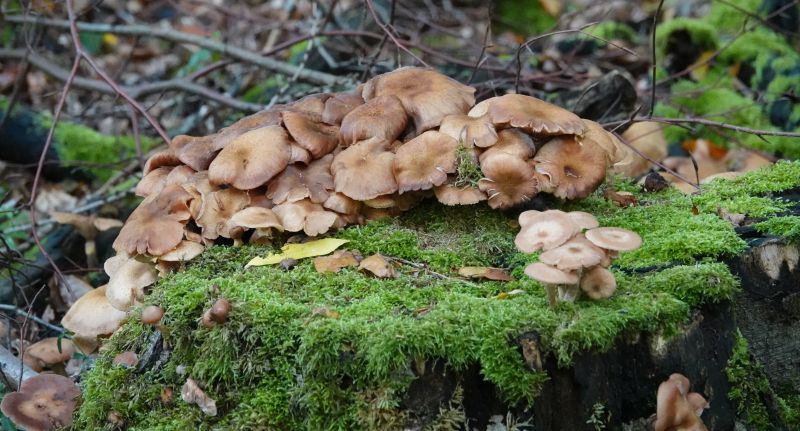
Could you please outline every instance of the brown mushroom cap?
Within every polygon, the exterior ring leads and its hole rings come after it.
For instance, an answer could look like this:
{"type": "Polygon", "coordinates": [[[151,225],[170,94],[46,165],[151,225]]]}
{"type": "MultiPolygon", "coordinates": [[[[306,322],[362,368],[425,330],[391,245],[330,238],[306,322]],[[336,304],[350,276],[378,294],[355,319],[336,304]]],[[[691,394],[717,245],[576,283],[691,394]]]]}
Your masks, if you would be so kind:
{"type": "Polygon", "coordinates": [[[293,102],[283,110],[284,112],[289,111],[305,114],[315,117],[321,117],[324,111],[326,102],[334,96],[329,93],[313,93],[305,96],[293,102]]]}
{"type": "Polygon", "coordinates": [[[159,151],[152,154],[147,160],[143,168],[143,175],[147,175],[155,169],[162,167],[174,167],[182,164],[181,160],[180,160],[172,149],[166,149],[168,150],[159,151]]]}
{"type": "Polygon", "coordinates": [[[336,125],[340,124],[345,116],[357,107],[365,103],[360,94],[348,93],[338,93],[325,101],[324,108],[322,115],[322,121],[326,123],[336,125]]]}
{"type": "Polygon", "coordinates": [[[136,196],[144,197],[162,190],[166,183],[169,174],[173,168],[166,166],[156,168],[143,176],[137,185],[134,192],[136,196]]]}
{"type": "Polygon", "coordinates": [[[544,190],[551,191],[555,196],[565,199],[579,199],[587,197],[605,180],[607,165],[607,156],[604,150],[590,141],[579,142],[573,137],[556,137],[547,142],[536,154],[533,160],[536,172],[547,178],[544,190]]]}
{"type": "Polygon", "coordinates": [[[156,195],[151,195],[144,199],[140,204],[131,214],[113,244],[114,249],[118,252],[122,251],[131,254],[149,254],[155,256],[163,254],[176,247],[183,237],[183,228],[190,215],[188,204],[192,196],[179,185],[169,185],[156,195]]]}
{"type": "Polygon", "coordinates": [[[487,115],[498,128],[515,127],[520,128],[531,134],[548,136],[569,134],[576,135],[581,135],[585,132],[586,127],[578,116],[560,107],[530,96],[515,94],[508,94],[488,99],[474,106],[469,112],[468,116],[477,117],[487,115]]]}
{"type": "Polygon", "coordinates": [[[61,321],[63,327],[79,336],[91,338],[110,334],[117,330],[122,322],[126,317],[127,313],[119,310],[111,305],[106,296],[106,286],[104,285],[93,290],[79,298],[67,312],[61,321]]]}
{"type": "Polygon", "coordinates": [[[657,396],[657,404],[656,421],[654,425],[655,431],[687,430],[696,431],[708,431],[697,414],[695,404],[700,404],[700,399],[705,400],[700,394],[692,396],[692,404],[688,399],[689,384],[687,378],[679,374],[673,374],[670,378],[659,385],[657,396]]]}
{"type": "Polygon", "coordinates": [[[427,131],[408,142],[400,146],[396,153],[393,166],[394,175],[398,185],[399,193],[415,190],[426,190],[444,183],[447,179],[447,174],[455,172],[457,159],[456,150],[458,143],[453,138],[436,131],[427,131]]]}
{"type": "Polygon", "coordinates": [[[162,318],[164,314],[164,308],[154,305],[143,307],[141,315],[141,321],[146,324],[155,324],[159,322],[162,318]]]}
{"type": "Polygon", "coordinates": [[[520,251],[527,253],[531,253],[542,249],[546,251],[553,249],[563,244],[579,232],[580,228],[575,223],[567,214],[562,211],[556,210],[548,210],[528,217],[524,226],[515,238],[515,244],[520,251]]]}
{"type": "Polygon", "coordinates": [[[460,205],[471,205],[486,200],[487,198],[486,194],[478,188],[468,186],[462,187],[457,187],[451,184],[446,183],[433,189],[436,197],[439,202],[449,206],[460,205]]]}
{"type": "Polygon", "coordinates": [[[303,231],[310,236],[315,236],[326,232],[333,227],[337,219],[337,215],[335,212],[327,211],[319,204],[314,203],[307,199],[295,202],[287,202],[276,206],[272,209],[285,230],[291,232],[296,232],[303,231]]]}
{"type": "Polygon", "coordinates": [[[158,260],[164,262],[186,262],[198,256],[204,251],[205,247],[201,244],[191,241],[183,240],[176,248],[158,257],[158,260]]]}
{"type": "Polygon", "coordinates": [[[536,262],[527,266],[524,271],[526,275],[534,279],[543,283],[556,285],[561,284],[576,284],[579,280],[577,274],[560,270],[556,268],[540,262],[536,262]]]}
{"type": "Polygon", "coordinates": [[[590,229],[598,227],[599,223],[594,215],[587,212],[579,211],[572,211],[567,213],[567,215],[572,218],[575,223],[582,229],[590,229]]]}
{"type": "Polygon", "coordinates": [[[313,158],[319,158],[333,151],[339,143],[339,128],[334,125],[330,125],[322,122],[321,116],[313,116],[307,114],[289,111],[284,111],[282,114],[284,125],[289,133],[299,146],[305,149],[311,154],[313,158]]]}
{"type": "Polygon", "coordinates": [[[597,246],[607,250],[624,251],[628,251],[636,249],[641,246],[642,240],[640,236],[636,233],[626,229],[615,227],[597,227],[599,228],[590,229],[585,232],[586,238],[597,246]]]}
{"type": "Polygon", "coordinates": [[[40,372],[44,369],[57,364],[65,362],[72,358],[75,352],[75,348],[71,340],[65,338],[53,337],[47,337],[33,344],[25,349],[23,359],[25,364],[32,368],[35,371],[40,372]],[[59,342],[61,348],[59,352],[59,342]]]}
{"type": "Polygon", "coordinates": [[[23,382],[19,391],[6,394],[3,398],[0,408],[5,416],[10,418],[15,425],[27,430],[35,430],[48,431],[69,427],[72,423],[72,415],[81,392],[71,379],[55,374],[46,373],[29,378],[23,382]]]}
{"type": "Polygon", "coordinates": [[[562,270],[575,270],[594,266],[599,264],[605,255],[604,250],[600,249],[590,242],[581,234],[578,234],[565,243],[558,247],[542,253],[538,260],[544,263],[550,265],[562,270]]]}
{"type": "Polygon", "coordinates": [[[438,126],[445,116],[453,114],[464,114],[475,102],[474,95],[475,89],[464,85],[434,70],[412,67],[405,67],[394,71],[374,77],[363,86],[362,95],[365,100],[386,95],[394,95],[400,100],[407,114],[413,118],[417,134],[438,126]]]}
{"type": "Polygon", "coordinates": [[[614,275],[607,269],[601,266],[596,266],[583,273],[580,282],[580,288],[591,298],[596,300],[608,298],[613,294],[617,286],[614,275]]]}
{"type": "Polygon", "coordinates": [[[144,289],[157,281],[158,277],[154,265],[131,258],[119,266],[119,267],[110,277],[106,291],[106,295],[112,306],[122,311],[128,311],[135,303],[140,302],[144,299],[144,289]]]}
{"type": "Polygon", "coordinates": [[[362,105],[355,108],[342,119],[340,132],[343,145],[347,146],[358,141],[367,140],[374,138],[390,142],[394,141],[405,129],[408,121],[408,117],[399,99],[391,94],[371,99],[362,105]]]}
{"type": "Polygon", "coordinates": [[[241,190],[248,190],[261,186],[283,170],[288,165],[291,154],[288,137],[281,126],[267,126],[246,132],[236,138],[217,155],[208,168],[208,175],[210,183],[215,185],[228,184],[241,190]]]}
{"type": "Polygon", "coordinates": [[[497,154],[502,153],[510,154],[522,160],[527,160],[534,156],[536,149],[532,139],[526,134],[517,129],[506,129],[498,131],[497,143],[479,155],[479,160],[481,163],[497,154]]]}
{"type": "Polygon", "coordinates": [[[282,232],[284,230],[277,215],[270,209],[259,207],[247,207],[238,212],[231,217],[228,223],[238,227],[241,227],[249,229],[262,229],[273,228],[282,232]]]}
{"type": "Polygon", "coordinates": [[[334,158],[333,154],[329,154],[312,162],[306,166],[297,167],[290,165],[278,176],[268,184],[266,197],[272,200],[274,204],[297,201],[309,197],[313,203],[322,203],[326,201],[334,187],[334,182],[330,168],[334,158]]]}
{"type": "Polygon", "coordinates": [[[290,160],[290,164],[299,163],[308,164],[312,159],[311,154],[305,149],[295,144],[291,144],[290,147],[291,151],[290,160]]]}
{"type": "MultiPolygon", "coordinates": [[[[211,135],[200,137],[193,137],[184,135],[180,135],[173,138],[172,143],[181,142],[181,146],[175,149],[177,156],[181,162],[189,166],[196,171],[200,171],[208,169],[209,165],[223,146],[217,142],[218,135],[211,135]]],[[[226,140],[225,144],[230,142],[226,140]]]]}
{"type": "Polygon", "coordinates": [[[538,182],[531,167],[524,161],[510,154],[504,153],[499,153],[494,156],[484,160],[481,165],[481,169],[485,177],[478,182],[479,189],[488,194],[488,203],[491,208],[499,209],[508,208],[527,201],[534,197],[538,192],[538,182]]]}
{"type": "Polygon", "coordinates": [[[202,229],[202,236],[207,239],[215,239],[221,236],[228,238],[237,238],[244,230],[228,224],[228,220],[235,214],[249,205],[250,201],[249,195],[245,192],[233,188],[229,188],[216,191],[203,195],[201,208],[194,222],[202,229]]]}
{"type": "Polygon", "coordinates": [[[472,117],[461,114],[454,114],[444,117],[439,127],[439,132],[443,133],[453,138],[461,144],[469,148],[473,146],[484,148],[494,146],[498,139],[498,134],[489,118],[485,116],[477,117],[472,117]]]}
{"type": "Polygon", "coordinates": [[[341,193],[354,200],[363,201],[382,195],[396,192],[398,188],[392,169],[395,155],[385,149],[387,143],[377,140],[371,140],[358,143],[347,148],[335,156],[331,166],[331,171],[334,177],[335,191],[341,193]]]}
{"type": "Polygon", "coordinates": [[[331,193],[329,197],[323,204],[323,207],[332,211],[334,211],[340,214],[344,214],[348,215],[357,214],[361,206],[360,201],[352,199],[341,193],[331,193]]]}

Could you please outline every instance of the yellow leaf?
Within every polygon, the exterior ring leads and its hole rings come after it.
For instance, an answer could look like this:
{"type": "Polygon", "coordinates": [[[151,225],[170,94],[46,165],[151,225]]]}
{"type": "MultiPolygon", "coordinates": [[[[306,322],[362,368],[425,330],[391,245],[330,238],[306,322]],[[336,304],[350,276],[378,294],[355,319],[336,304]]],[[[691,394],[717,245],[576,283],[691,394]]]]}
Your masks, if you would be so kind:
{"type": "Polygon", "coordinates": [[[252,258],[246,265],[245,268],[252,266],[260,266],[280,263],[282,261],[286,259],[300,259],[328,254],[349,241],[335,238],[324,238],[326,239],[317,240],[299,244],[288,244],[283,247],[281,253],[277,254],[272,253],[263,258],[259,257],[252,258]]]}
{"type": "Polygon", "coordinates": [[[484,267],[467,266],[459,269],[457,273],[461,276],[471,278],[483,278],[491,280],[504,281],[509,281],[513,279],[502,269],[498,268],[484,267]]]}
{"type": "Polygon", "coordinates": [[[116,35],[109,33],[104,33],[102,37],[102,41],[104,45],[110,47],[114,47],[118,45],[119,43],[119,39],[116,35]]]}

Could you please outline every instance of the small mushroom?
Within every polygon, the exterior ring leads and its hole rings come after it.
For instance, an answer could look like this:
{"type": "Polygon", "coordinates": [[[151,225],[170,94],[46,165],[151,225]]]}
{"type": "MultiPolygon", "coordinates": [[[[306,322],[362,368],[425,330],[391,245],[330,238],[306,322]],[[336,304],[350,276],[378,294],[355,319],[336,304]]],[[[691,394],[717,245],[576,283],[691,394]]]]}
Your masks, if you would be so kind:
{"type": "Polygon", "coordinates": [[[585,232],[586,238],[597,246],[607,250],[618,251],[629,251],[637,249],[641,246],[642,240],[638,234],[629,230],[617,227],[600,227],[591,229],[585,232]]]}
{"type": "Polygon", "coordinates": [[[491,208],[498,209],[510,208],[518,204],[526,202],[533,198],[539,191],[538,182],[531,167],[523,160],[513,155],[505,153],[497,153],[492,157],[484,160],[481,164],[481,169],[485,177],[478,182],[479,189],[488,195],[488,203],[491,208]]]}
{"type": "Polygon", "coordinates": [[[217,324],[221,324],[226,322],[231,308],[230,302],[224,298],[218,298],[204,314],[202,320],[203,326],[209,328],[217,324]]]}
{"type": "Polygon", "coordinates": [[[48,431],[70,427],[72,423],[72,415],[75,408],[77,399],[81,394],[78,388],[71,379],[55,374],[46,373],[35,376],[23,381],[19,391],[7,394],[3,397],[0,409],[17,426],[26,430],[48,431]]]}
{"type": "Polygon", "coordinates": [[[312,156],[312,158],[319,158],[333,151],[339,143],[339,127],[322,122],[321,116],[313,116],[307,114],[289,111],[284,111],[282,114],[284,125],[289,133],[298,145],[308,151],[312,156]]]}
{"type": "Polygon", "coordinates": [[[558,247],[542,253],[539,258],[541,262],[558,268],[562,270],[576,270],[591,267],[600,264],[605,256],[605,252],[586,239],[582,234],[578,234],[558,247]]]}
{"type": "Polygon", "coordinates": [[[700,414],[707,404],[701,394],[689,393],[689,381],[685,376],[676,373],[671,375],[669,379],[660,384],[657,393],[657,407],[656,420],[654,426],[655,431],[670,431],[675,430],[698,431],[708,431],[700,418],[700,414]]]}
{"type": "Polygon", "coordinates": [[[323,234],[333,227],[338,217],[336,212],[326,211],[322,205],[314,203],[307,199],[295,202],[287,202],[274,207],[273,211],[286,231],[295,232],[304,231],[307,235],[312,236],[323,234]]]}
{"type": "Polygon", "coordinates": [[[397,139],[406,127],[408,121],[408,117],[399,99],[391,94],[374,98],[359,106],[345,116],[342,121],[340,131],[343,145],[347,146],[358,141],[376,138],[383,141],[392,142],[397,139]]]}
{"type": "Polygon", "coordinates": [[[456,154],[457,142],[452,138],[437,131],[427,131],[403,145],[397,150],[393,166],[394,175],[398,185],[399,193],[416,190],[426,190],[442,184],[447,180],[447,174],[455,172],[457,159],[456,154]]]}
{"type": "Polygon", "coordinates": [[[211,184],[218,185],[228,184],[240,190],[247,190],[256,188],[264,184],[287,167],[291,154],[288,136],[281,126],[267,126],[246,132],[236,138],[220,152],[210,164],[208,170],[208,178],[211,184]]]}
{"type": "Polygon", "coordinates": [[[579,232],[580,228],[567,214],[558,210],[549,210],[526,217],[524,226],[515,238],[515,244],[520,251],[527,253],[532,253],[541,249],[547,251],[555,248],[563,244],[579,232]]]}
{"type": "Polygon", "coordinates": [[[475,147],[485,148],[493,146],[498,140],[498,134],[489,118],[485,116],[477,117],[472,117],[461,114],[454,114],[444,117],[439,127],[439,132],[447,135],[453,138],[460,144],[468,148],[475,147]]]}
{"type": "Polygon", "coordinates": [[[556,287],[560,285],[576,285],[580,279],[575,272],[566,272],[540,262],[536,262],[527,266],[524,271],[526,275],[542,283],[548,295],[548,301],[551,307],[556,307],[556,287]]]}
{"type": "Polygon", "coordinates": [[[580,282],[580,288],[591,298],[596,300],[608,298],[615,292],[617,285],[614,275],[607,269],[602,266],[595,266],[582,274],[580,282]]]}
{"type": "Polygon", "coordinates": [[[245,208],[250,204],[249,194],[234,187],[215,191],[202,195],[202,204],[196,217],[195,222],[202,230],[202,237],[213,241],[220,236],[227,238],[237,238],[243,233],[243,229],[231,226],[228,222],[233,215],[245,208]]]}
{"type": "Polygon", "coordinates": [[[150,325],[158,324],[161,320],[164,315],[164,310],[162,307],[155,305],[145,306],[142,310],[141,317],[142,324],[143,323],[150,325]]]}
{"type": "Polygon", "coordinates": [[[335,191],[341,193],[354,200],[361,201],[375,198],[379,196],[396,192],[398,187],[391,169],[396,155],[386,150],[387,143],[375,139],[367,141],[363,141],[349,147],[336,155],[331,165],[331,171],[334,177],[334,185],[335,191]]]}
{"type": "MultiPolygon", "coordinates": [[[[93,339],[110,334],[117,330],[127,315],[127,312],[121,311],[111,305],[106,296],[106,285],[97,288],[82,296],[67,312],[60,322],[65,329],[73,332],[78,338],[93,339]]],[[[84,350],[84,354],[92,353],[84,350]]]]}
{"type": "Polygon", "coordinates": [[[363,98],[368,101],[374,98],[386,95],[396,96],[401,102],[407,114],[413,118],[417,136],[425,131],[438,126],[445,116],[453,114],[464,114],[475,102],[474,93],[476,89],[464,85],[434,70],[414,67],[404,67],[391,72],[374,77],[363,86],[362,91],[363,98]]]}
{"type": "Polygon", "coordinates": [[[122,366],[126,368],[132,368],[136,366],[139,362],[138,356],[135,352],[131,351],[125,351],[116,355],[112,360],[112,364],[116,366],[122,366]]]}
{"type": "Polygon", "coordinates": [[[560,107],[530,96],[518,94],[506,94],[506,95],[490,98],[476,105],[469,111],[468,115],[474,117],[488,116],[495,125],[499,128],[518,127],[531,134],[551,136],[558,135],[581,135],[585,132],[586,127],[578,116],[560,107]]]}
{"type": "Polygon", "coordinates": [[[158,261],[163,262],[187,262],[198,256],[204,251],[205,247],[201,244],[191,241],[183,240],[176,248],[158,257],[158,261]]]}
{"type": "Polygon", "coordinates": [[[159,151],[152,154],[146,161],[143,168],[143,175],[147,175],[157,168],[164,167],[174,167],[183,164],[172,149],[166,149],[168,150],[159,151]]]}
{"type": "Polygon", "coordinates": [[[250,239],[250,243],[262,243],[272,237],[272,231],[275,230],[281,232],[285,231],[277,215],[271,209],[260,207],[248,207],[238,212],[231,217],[228,222],[229,226],[229,230],[237,227],[256,230],[250,239]]]}

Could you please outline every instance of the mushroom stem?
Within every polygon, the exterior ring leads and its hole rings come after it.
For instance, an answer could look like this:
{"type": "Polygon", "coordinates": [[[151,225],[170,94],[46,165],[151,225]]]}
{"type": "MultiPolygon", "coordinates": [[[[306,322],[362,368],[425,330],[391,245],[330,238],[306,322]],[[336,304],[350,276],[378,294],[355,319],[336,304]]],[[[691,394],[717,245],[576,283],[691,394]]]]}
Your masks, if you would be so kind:
{"type": "Polygon", "coordinates": [[[96,250],[96,244],[94,238],[90,239],[85,239],[85,252],[87,260],[87,266],[90,268],[94,268],[98,267],[98,262],[96,250]]]}
{"type": "Polygon", "coordinates": [[[580,290],[578,285],[558,285],[558,299],[562,301],[571,302],[575,302],[580,294],[580,290]]]}
{"type": "Polygon", "coordinates": [[[544,287],[546,291],[548,299],[549,304],[552,309],[556,308],[557,291],[556,293],[557,286],[552,284],[544,284],[544,287]]]}

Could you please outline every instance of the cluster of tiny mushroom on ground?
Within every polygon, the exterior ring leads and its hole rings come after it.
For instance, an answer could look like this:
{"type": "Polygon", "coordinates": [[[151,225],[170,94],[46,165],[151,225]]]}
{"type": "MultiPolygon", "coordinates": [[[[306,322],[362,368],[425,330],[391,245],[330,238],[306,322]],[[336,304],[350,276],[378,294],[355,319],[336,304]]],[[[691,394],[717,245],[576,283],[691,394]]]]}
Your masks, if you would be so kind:
{"type": "MultiPolygon", "coordinates": [[[[432,70],[408,67],[375,77],[350,93],[316,94],[248,116],[210,136],[176,136],[166,150],[155,153],[147,161],[135,194],[145,197],[123,226],[113,246],[118,253],[103,264],[110,282],[81,296],[63,318],[62,325],[74,334],[71,345],[88,354],[95,350],[102,339],[117,330],[133,306],[143,301],[146,289],[161,276],[202,253],[205,247],[225,238],[236,243],[268,243],[275,232],[302,232],[313,237],[334,229],[406,211],[425,198],[433,196],[444,205],[468,205],[486,201],[491,208],[506,209],[527,202],[538,193],[550,193],[562,199],[580,199],[588,196],[604,181],[608,170],[632,164],[634,155],[616,137],[596,123],[534,97],[512,94],[492,97],[475,105],[474,89],[432,70]]],[[[607,231],[593,227],[583,235],[589,219],[571,212],[566,223],[558,211],[525,212],[518,244],[523,251],[533,251],[541,222],[564,227],[563,240],[547,239],[541,262],[526,269],[527,274],[551,284],[575,284],[581,278],[581,287],[593,298],[606,295],[607,265],[620,246],[609,246],[607,231]],[[569,256],[577,246],[581,266],[575,266],[565,257],[554,257],[550,266],[544,266],[562,247],[569,256]],[[588,261],[590,241],[605,250],[600,262],[588,261]],[[574,281],[548,280],[557,273],[574,281]],[[539,267],[549,270],[549,276],[537,275],[539,267]],[[589,268],[578,277],[577,268],[589,268]]],[[[218,303],[203,315],[204,326],[224,323],[230,304],[218,303]]],[[[157,307],[143,312],[144,323],[159,325],[163,310],[157,307]]],[[[119,363],[135,367],[136,357],[119,357],[119,363]]],[[[67,425],[67,419],[50,415],[47,420],[67,425]]]]}
{"type": "Polygon", "coordinates": [[[597,300],[610,297],[616,289],[616,281],[614,275],[607,269],[620,252],[629,251],[639,248],[642,242],[641,238],[636,232],[616,227],[600,227],[596,218],[591,214],[581,211],[565,212],[558,210],[537,211],[531,210],[520,213],[519,218],[520,230],[515,239],[515,244],[520,251],[530,253],[542,250],[539,261],[531,264],[525,268],[525,274],[544,284],[551,307],[555,307],[557,298],[562,300],[573,301],[584,291],[590,298],[597,300]]]}

